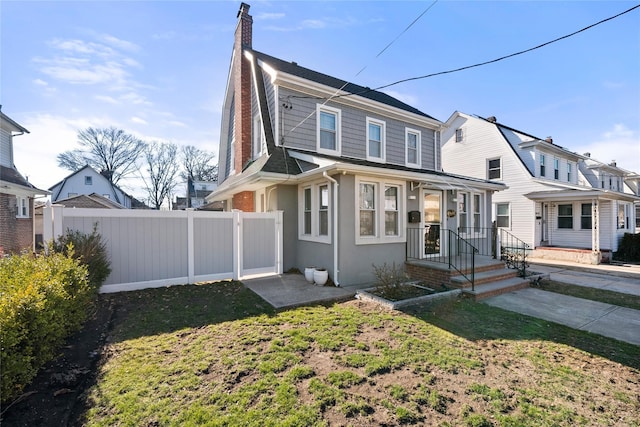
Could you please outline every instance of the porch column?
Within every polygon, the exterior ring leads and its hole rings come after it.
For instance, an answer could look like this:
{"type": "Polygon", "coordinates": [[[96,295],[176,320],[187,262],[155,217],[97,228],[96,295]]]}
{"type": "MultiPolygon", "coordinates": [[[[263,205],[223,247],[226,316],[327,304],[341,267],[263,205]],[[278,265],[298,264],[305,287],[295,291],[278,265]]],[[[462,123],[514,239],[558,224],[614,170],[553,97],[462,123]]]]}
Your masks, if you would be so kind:
{"type": "Polygon", "coordinates": [[[599,208],[598,200],[594,199],[592,201],[592,249],[593,253],[600,253],[599,229],[600,227],[599,208]]]}

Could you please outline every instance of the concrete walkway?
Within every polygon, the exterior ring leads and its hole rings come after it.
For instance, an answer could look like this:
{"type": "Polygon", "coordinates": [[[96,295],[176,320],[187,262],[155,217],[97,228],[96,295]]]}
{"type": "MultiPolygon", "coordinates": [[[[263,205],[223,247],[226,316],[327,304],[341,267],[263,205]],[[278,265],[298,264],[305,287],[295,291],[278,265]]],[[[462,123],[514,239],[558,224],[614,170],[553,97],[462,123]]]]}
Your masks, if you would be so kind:
{"type": "Polygon", "coordinates": [[[528,288],[489,298],[482,301],[489,305],[565,325],[577,329],[591,332],[640,346],[640,310],[636,310],[564,295],[533,288],[528,288]]]}
{"type": "MultiPolygon", "coordinates": [[[[577,329],[587,331],[634,344],[640,345],[640,310],[636,310],[549,292],[538,289],[528,288],[483,300],[487,304],[534,317],[565,325],[577,329]]],[[[537,261],[530,266],[531,271],[548,274],[551,280],[575,285],[595,288],[640,296],[640,265],[611,265],[587,266],[574,263],[545,261],[537,261]]]]}

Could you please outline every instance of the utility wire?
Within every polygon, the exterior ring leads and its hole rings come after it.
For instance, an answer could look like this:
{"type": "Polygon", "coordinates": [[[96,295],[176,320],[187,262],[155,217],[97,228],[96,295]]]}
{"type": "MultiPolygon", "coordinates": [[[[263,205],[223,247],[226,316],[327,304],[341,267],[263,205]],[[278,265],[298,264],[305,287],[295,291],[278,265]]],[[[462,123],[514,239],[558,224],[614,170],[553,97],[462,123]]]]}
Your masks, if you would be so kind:
{"type": "Polygon", "coordinates": [[[388,84],[373,89],[369,89],[356,93],[333,96],[330,98],[338,98],[362,94],[387,88],[392,86],[411,81],[419,80],[440,75],[449,74],[494,63],[533,51],[573,36],[590,29],[596,26],[619,17],[632,11],[640,7],[640,4],[635,6],[618,14],[602,20],[574,32],[557,38],[534,47],[517,52],[484,62],[458,68],[450,70],[433,73],[421,76],[404,79],[388,84]]]}
{"type": "MultiPolygon", "coordinates": [[[[380,51],[374,58],[374,60],[379,57],[389,48],[421,18],[439,1],[435,0],[416,18],[397,36],[380,51]]],[[[338,93],[346,87],[350,82],[345,82],[342,86],[335,91],[335,93],[325,100],[322,104],[323,106],[332,99],[341,97],[338,93]]],[[[316,113],[311,111],[311,113],[291,129],[287,133],[286,137],[294,131],[316,113]]],[[[354,77],[356,77],[364,71],[370,64],[366,64],[354,77]]],[[[314,98],[316,97],[309,97],[289,96],[288,99],[293,98],[314,98]]],[[[284,145],[284,134],[282,137],[282,144],[284,145]]],[[[318,99],[324,99],[322,98],[315,98],[318,99]]]]}

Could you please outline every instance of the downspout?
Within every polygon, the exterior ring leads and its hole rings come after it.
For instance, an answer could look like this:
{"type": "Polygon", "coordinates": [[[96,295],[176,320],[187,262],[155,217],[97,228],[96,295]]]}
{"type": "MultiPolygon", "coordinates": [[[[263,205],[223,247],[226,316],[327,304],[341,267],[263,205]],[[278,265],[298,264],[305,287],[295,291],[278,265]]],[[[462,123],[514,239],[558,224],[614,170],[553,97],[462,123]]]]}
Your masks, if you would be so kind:
{"type": "Polygon", "coordinates": [[[326,171],[323,171],[323,176],[334,184],[333,199],[333,206],[334,210],[333,215],[334,220],[333,221],[334,239],[333,237],[334,255],[334,283],[336,287],[340,286],[339,282],[338,249],[338,195],[339,183],[334,179],[328,175],[326,171]]]}

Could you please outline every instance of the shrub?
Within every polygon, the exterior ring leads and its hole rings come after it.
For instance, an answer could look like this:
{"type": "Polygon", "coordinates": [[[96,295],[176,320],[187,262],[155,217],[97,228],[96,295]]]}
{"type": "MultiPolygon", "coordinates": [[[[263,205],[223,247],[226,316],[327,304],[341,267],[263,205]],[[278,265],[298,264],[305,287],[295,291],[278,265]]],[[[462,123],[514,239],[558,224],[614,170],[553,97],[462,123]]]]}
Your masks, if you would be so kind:
{"type": "Polygon", "coordinates": [[[89,282],[98,288],[102,285],[111,272],[110,263],[106,246],[97,230],[97,223],[95,223],[91,234],[86,234],[76,230],[72,230],[68,229],[65,235],[59,237],[53,244],[53,250],[62,253],[66,255],[71,254],[72,257],[79,260],[88,267],[89,277],[89,282]]]}
{"type": "Polygon", "coordinates": [[[18,395],[24,386],[32,380],[40,367],[54,356],[57,349],[68,335],[80,327],[92,302],[96,290],[89,285],[87,278],[87,268],[74,259],[71,250],[69,255],[54,253],[48,256],[34,256],[26,254],[0,259],[0,365],[2,369],[0,384],[0,395],[3,402],[18,395]]]}
{"type": "Polygon", "coordinates": [[[633,262],[640,262],[640,233],[637,234],[625,233],[622,238],[619,245],[618,250],[615,254],[615,259],[624,261],[633,262]]]}

